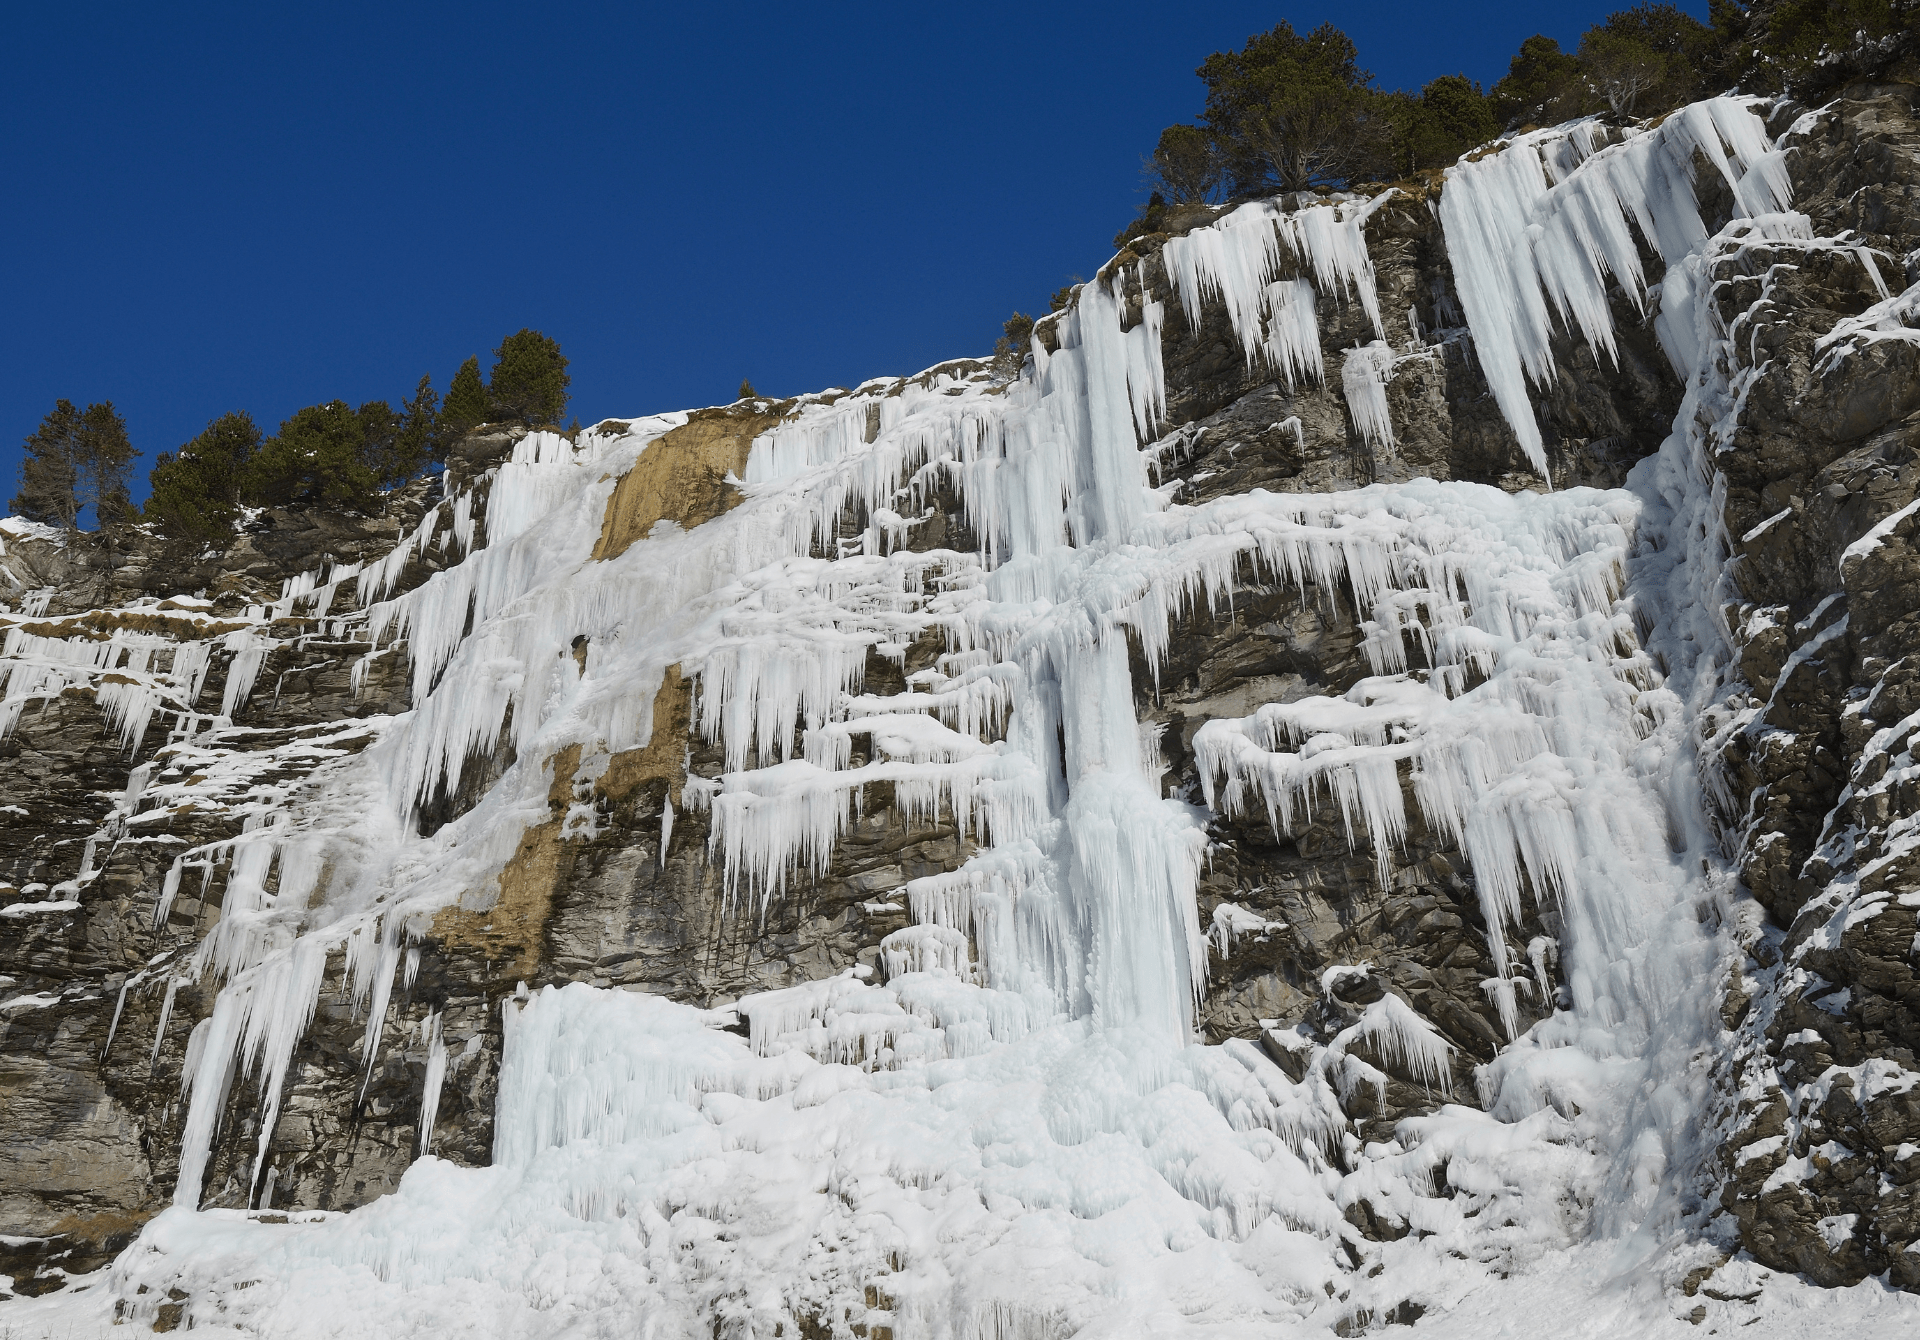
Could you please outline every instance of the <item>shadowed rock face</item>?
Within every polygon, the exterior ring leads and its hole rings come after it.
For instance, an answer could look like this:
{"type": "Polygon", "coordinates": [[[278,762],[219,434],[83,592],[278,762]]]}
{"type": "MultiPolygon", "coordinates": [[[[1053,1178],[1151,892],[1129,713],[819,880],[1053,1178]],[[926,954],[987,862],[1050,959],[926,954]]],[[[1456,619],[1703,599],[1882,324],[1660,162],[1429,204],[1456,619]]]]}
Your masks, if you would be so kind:
{"type": "MultiPolygon", "coordinates": [[[[1717,1165],[1701,1172],[1728,1246],[1831,1284],[1886,1270],[1900,1287],[1920,1289],[1920,1085],[1920,988],[1913,949],[1920,910],[1920,801],[1909,741],[1919,709],[1920,467],[1920,343],[1859,338],[1836,358],[1830,333],[1883,300],[1856,247],[1872,248],[1891,292],[1920,279],[1920,135],[1911,86],[1858,87],[1799,132],[1791,160],[1796,204],[1836,246],[1748,250],[1717,273],[1722,316],[1753,332],[1736,346],[1752,377],[1737,432],[1720,448],[1733,627],[1746,691],[1703,729],[1728,849],[1749,889],[1746,969],[1726,986],[1717,1165]]],[[[315,614],[288,611],[230,725],[174,741],[160,718],[129,746],[95,697],[75,691],[32,704],[0,748],[0,903],[48,903],[0,922],[0,1233],[38,1240],[0,1262],[29,1286],[101,1262],[173,1194],[182,1129],[181,1068],[214,995],[211,977],[169,986],[221,912],[228,873],[190,874],[157,918],[174,853],[239,833],[249,791],[298,788],[370,743],[373,719],[411,705],[406,651],[375,657],[357,685],[351,668],[369,650],[315,614]],[[129,830],[126,796],[158,778],[231,777],[214,798],[129,830]]],[[[503,1003],[523,986],[580,980],[712,1006],[863,965],[884,973],[879,941],[908,923],[901,883],[957,868],[973,848],[951,822],[912,822],[875,786],[825,872],[764,903],[731,898],[701,810],[680,803],[690,780],[720,775],[722,753],[693,726],[691,684],[671,670],[653,700],[654,742],[585,777],[577,749],[540,760],[549,802],[496,879],[437,916],[379,1025],[371,1071],[362,1052],[367,1012],[330,971],[254,1181],[261,1096],[251,1081],[234,1085],[204,1182],[206,1205],[348,1209],[389,1191],[416,1157],[431,1017],[450,1057],[432,1152],[467,1165],[489,1160],[503,1003]]],[[[1386,871],[1325,800],[1283,837],[1260,814],[1211,815],[1200,924],[1215,929],[1200,1024],[1207,1039],[1258,1038],[1283,1070],[1393,992],[1453,1043],[1452,1071],[1438,1084],[1368,1054],[1389,1081],[1345,1100],[1355,1137],[1384,1141],[1403,1117],[1480,1099],[1473,1071],[1510,1040],[1483,983],[1495,975],[1472,871],[1459,850],[1417,818],[1386,871]]],[[[1424,202],[1398,199],[1374,212],[1367,232],[1388,339],[1427,345],[1386,387],[1396,442],[1369,444],[1340,389],[1342,351],[1375,338],[1363,313],[1321,300],[1325,382],[1291,387],[1248,365],[1223,309],[1188,318],[1171,296],[1157,236],[1131,244],[1148,291],[1166,303],[1167,432],[1151,450],[1155,480],[1188,503],[1258,489],[1310,493],[1425,476],[1542,489],[1490,396],[1459,314],[1441,228],[1424,202]]],[[[44,638],[141,624],[216,643],[202,695],[211,713],[238,664],[216,626],[318,566],[377,560],[421,523],[439,488],[424,482],[395,495],[380,518],[272,511],[223,555],[188,553],[137,530],[73,542],[4,537],[14,589],[52,591],[30,622],[44,638]]],[[[1207,721],[1349,687],[1368,673],[1349,591],[1275,584],[1245,571],[1232,607],[1188,613],[1157,668],[1134,654],[1136,712],[1157,736],[1164,795],[1202,803],[1193,735],[1207,721]]],[[[1616,291],[1617,361],[1563,339],[1554,386],[1535,398],[1555,486],[1614,486],[1670,432],[1683,393],[1643,314],[1616,291]]],[[[791,407],[761,402],[702,412],[660,441],[612,491],[595,559],[614,557],[664,520],[690,529],[728,509],[752,439],[791,407]]],[[[426,831],[466,813],[518,760],[505,748],[473,757],[416,818],[426,831]]],[[[1528,892],[1510,942],[1552,976],[1558,914],[1528,892]]],[[[868,691],[895,692],[946,648],[931,636],[867,665],[868,691]]],[[[483,430],[454,453],[447,488],[484,480],[518,435],[483,430]]],[[[392,588],[410,590],[459,559],[445,509],[392,588]]],[[[907,542],[921,550],[974,547],[959,501],[947,496],[907,542]]],[[[1362,1201],[1350,1217],[1372,1237],[1407,1231],[1362,1201]]],[[[1521,1031],[1558,1003],[1521,997],[1521,1031]]]]}

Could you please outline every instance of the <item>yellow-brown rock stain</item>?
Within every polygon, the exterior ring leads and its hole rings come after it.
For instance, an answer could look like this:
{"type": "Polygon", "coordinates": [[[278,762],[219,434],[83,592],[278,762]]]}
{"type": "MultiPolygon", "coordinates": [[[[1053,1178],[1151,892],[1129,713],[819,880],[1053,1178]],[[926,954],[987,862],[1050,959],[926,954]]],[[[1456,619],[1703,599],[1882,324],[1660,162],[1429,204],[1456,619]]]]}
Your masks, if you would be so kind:
{"type": "MultiPolygon", "coordinates": [[[[526,828],[515,851],[500,871],[496,896],[491,905],[480,910],[458,905],[441,910],[433,921],[432,936],[448,948],[472,948],[504,974],[527,980],[535,979],[543,954],[545,929],[557,891],[570,874],[579,845],[562,837],[566,814],[575,797],[575,785],[583,750],[577,742],[560,749],[550,758],[549,819],[526,828]]],[[[596,794],[621,805],[650,782],[665,781],[671,801],[678,805],[685,776],[686,743],[691,724],[692,686],[676,664],[665,670],[654,700],[652,733],[648,745],[612,755],[596,784],[596,794]]]]}
{"type": "MultiPolygon", "coordinates": [[[[605,560],[618,557],[665,519],[689,529],[730,511],[743,496],[727,479],[742,474],[753,439],[779,422],[793,406],[788,402],[750,402],[699,411],[646,448],[609,497],[592,559],[605,560]]],[[[549,818],[526,829],[516,850],[500,871],[496,896],[488,907],[454,906],[437,913],[431,934],[448,948],[474,949],[504,974],[533,979],[543,956],[545,927],[557,892],[569,875],[579,846],[562,836],[583,752],[577,742],[556,752],[550,759],[549,818]]],[[[665,670],[655,696],[649,744],[612,755],[594,785],[597,796],[622,806],[651,783],[665,782],[671,803],[681,804],[688,737],[692,726],[692,686],[676,663],[665,670]]],[[[574,645],[573,657],[584,674],[589,654],[584,638],[574,645]]]]}
{"type": "Polygon", "coordinates": [[[693,412],[686,423],[671,430],[645,449],[631,470],[620,479],[608,501],[600,537],[591,556],[597,561],[617,557],[664,519],[689,529],[731,510],[743,497],[726,479],[743,473],[752,440],[781,420],[781,406],[739,405],[693,412]]]}
{"type": "Polygon", "coordinates": [[[536,973],[555,889],[571,864],[571,853],[560,837],[581,752],[579,743],[560,749],[550,760],[551,774],[548,797],[550,818],[523,831],[518,848],[499,873],[497,893],[491,905],[480,910],[458,905],[441,910],[433,921],[433,936],[449,949],[470,947],[508,974],[530,979],[536,973]]]}
{"type": "Polygon", "coordinates": [[[680,665],[667,666],[654,700],[652,732],[647,746],[614,754],[598,782],[599,793],[618,805],[626,802],[647,783],[665,780],[670,800],[678,807],[686,774],[686,750],[692,722],[692,682],[682,677],[680,665]]]}

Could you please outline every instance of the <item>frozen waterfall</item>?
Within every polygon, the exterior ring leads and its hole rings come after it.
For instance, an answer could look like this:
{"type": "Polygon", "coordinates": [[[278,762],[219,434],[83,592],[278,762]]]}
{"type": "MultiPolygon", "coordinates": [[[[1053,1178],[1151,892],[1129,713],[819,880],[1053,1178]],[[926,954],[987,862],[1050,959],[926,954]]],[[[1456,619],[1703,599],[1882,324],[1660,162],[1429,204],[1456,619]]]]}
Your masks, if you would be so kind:
{"type": "MultiPolygon", "coordinates": [[[[221,1324],[279,1334],[779,1336],[806,1317],[817,1334],[942,1338],[1311,1333],[1445,1311],[1496,1278],[1622,1276],[1658,1257],[1690,1214],[1731,884],[1697,796],[1695,721],[1719,691],[1725,651],[1709,433],[1731,406],[1704,267],[1757,230],[1794,228],[1777,154],[1748,103],[1716,98],[1603,146],[1591,124],[1533,132],[1450,172],[1438,207],[1472,341],[1499,405],[1537,469],[1546,461],[1527,392],[1551,379],[1555,335],[1611,351],[1608,278],[1645,303],[1641,242],[1660,255],[1659,336],[1688,388],[1672,437],[1620,490],[1530,493],[1428,479],[1327,494],[1246,493],[1185,505],[1150,487],[1143,452],[1166,427],[1161,308],[1137,265],[1113,263],[1047,323],[1019,380],[939,372],[806,400],[751,447],[738,508],[688,530],[665,522],[613,558],[593,557],[610,494],[686,415],[659,415],[571,441],[540,433],[376,563],[288,590],[280,603],[353,623],[412,664],[414,709],[337,742],[306,791],[264,801],[240,838],[181,853],[167,887],[229,869],[228,909],[184,972],[223,984],[189,1054],[187,1133],[175,1203],[114,1268],[121,1298],[207,1297],[221,1324]],[[915,924],[884,943],[885,982],[855,970],[714,1010],[580,984],[524,990],[507,1004],[492,1167],[419,1159],[396,1192],[349,1214],[199,1211],[210,1149],[239,1079],[262,1090],[254,1185],[264,1181],[286,1072],[329,974],[344,974],[366,1020],[363,1064],[377,1063],[390,998],[433,917],[496,879],[527,827],[547,820],[563,749],[583,776],[651,740],[655,690],[671,672],[695,681],[693,728],[725,754],[719,777],[690,778],[675,804],[705,808],[734,913],[748,918],[825,864],[875,783],[911,818],[949,817],[969,845],[964,864],[901,886],[915,924]],[[1452,1046],[1393,993],[1286,1071],[1256,1042],[1198,1046],[1193,1025],[1209,952],[1194,895],[1209,843],[1203,807],[1163,796],[1136,718],[1132,647],[1155,675],[1182,617],[1229,606],[1247,577],[1306,595],[1337,591],[1362,631],[1369,675],[1351,690],[1211,720],[1194,739],[1211,809],[1261,814],[1278,834],[1329,804],[1387,883],[1414,811],[1469,857],[1497,975],[1483,984],[1509,1035],[1478,1078],[1485,1111],[1449,1105],[1363,1144],[1341,1102],[1387,1078],[1370,1057],[1437,1084],[1452,1046]],[[502,742],[518,760],[471,811],[423,836],[414,815],[502,742]],[[946,650],[898,694],[865,692],[865,666],[929,635],[946,650]],[[907,548],[937,494],[959,498],[975,548],[907,548]],[[1726,179],[1739,217],[1710,237],[1691,189],[1696,156],[1726,179]],[[1558,908],[1560,944],[1515,939],[1523,895],[1558,908]],[[459,561],[395,595],[407,558],[438,544],[459,561]],[[1406,1232],[1382,1242],[1354,1229],[1360,1205],[1406,1232]],[[1522,1030],[1518,1000],[1550,1016],[1522,1030]]],[[[1318,314],[1355,303],[1378,338],[1346,353],[1338,380],[1365,439],[1392,446],[1387,345],[1364,227],[1378,199],[1245,206],[1164,246],[1168,288],[1187,313],[1222,304],[1246,359],[1292,389],[1328,379],[1318,314]]],[[[433,1021],[426,1125],[455,1067],[433,1021]]],[[[137,740],[145,700],[115,707],[137,740]]],[[[44,676],[82,652],[43,647],[44,676]]]]}

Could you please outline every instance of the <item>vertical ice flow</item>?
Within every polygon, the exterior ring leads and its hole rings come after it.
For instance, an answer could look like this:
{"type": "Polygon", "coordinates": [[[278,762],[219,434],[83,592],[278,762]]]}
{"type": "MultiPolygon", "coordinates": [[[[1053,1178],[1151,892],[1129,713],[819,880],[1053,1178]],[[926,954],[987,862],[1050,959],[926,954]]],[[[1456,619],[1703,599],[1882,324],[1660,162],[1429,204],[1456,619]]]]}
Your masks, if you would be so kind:
{"type": "MultiPolygon", "coordinates": [[[[721,775],[688,779],[680,804],[705,811],[734,898],[779,898],[791,873],[822,866],[869,783],[885,782],[909,816],[951,818],[968,844],[959,869],[902,888],[916,925],[883,945],[884,987],[843,975],[740,1002],[752,1039],[738,1044],[679,1007],[574,987],[508,1004],[495,1159],[533,1189],[570,1145],[675,1168],[684,1135],[752,1112],[842,1135],[895,1098],[925,1121],[910,1074],[936,1060],[1003,1087],[961,1111],[984,1132],[1034,1072],[1054,1077],[1042,1128],[1057,1147],[1146,1130],[1192,1093],[1195,1142],[1137,1172],[1169,1218],[1198,1215],[1219,1245],[1296,1232],[1289,1249],[1315,1260],[1357,1195],[1420,1217],[1438,1254],[1471,1245],[1490,1203],[1530,1241],[1552,1242],[1564,1200],[1613,1183],[1607,1224],[1630,1228],[1658,1209],[1644,1189],[1687,1150],[1672,1091],[1701,1032],[1716,946],[1697,909],[1715,895],[1692,780],[1688,715],[1717,685],[1711,629],[1682,628],[1663,611],[1705,607],[1716,570],[1708,468],[1686,427],[1621,491],[1532,495],[1427,480],[1318,496],[1245,494],[1194,506],[1150,507],[1140,449],[1165,418],[1160,310],[1141,266],[1123,257],[1054,318],[1029,375],[1004,388],[962,368],[809,401],[752,445],[740,508],[689,532],[659,533],[606,563],[588,553],[613,482],[678,419],[579,444],[534,441],[447,509],[467,559],[399,596],[391,559],[355,574],[376,639],[407,638],[416,705],[293,806],[206,860],[232,863],[230,911],[198,965],[226,983],[193,1048],[180,1204],[196,1203],[214,1127],[236,1075],[260,1074],[269,1104],[252,1176],[262,1178],[282,1075],[335,948],[345,949],[373,1065],[397,965],[435,912],[495,879],[521,826],[547,813],[548,762],[567,743],[606,754],[647,743],[654,690],[671,664],[694,679],[696,727],[722,747],[721,775]],[[1340,1101],[1387,1078],[1363,1052],[1437,1085],[1455,1062],[1445,1041],[1393,995],[1335,1038],[1311,1042],[1297,1083],[1250,1046],[1188,1047],[1207,956],[1194,900],[1207,834],[1188,806],[1164,800],[1135,716],[1130,644],[1155,673],[1179,619],[1202,602],[1223,609],[1246,572],[1304,595],[1329,592],[1358,619],[1371,675],[1346,696],[1270,705],[1195,736],[1209,801],[1224,810],[1261,806],[1279,831],[1329,804],[1386,880],[1415,817],[1458,843],[1473,869],[1499,974],[1486,988],[1512,1036],[1520,997],[1541,1005],[1557,966],[1567,999],[1479,1073],[1492,1117],[1456,1109],[1404,1123],[1393,1146],[1359,1146],[1340,1101]],[[518,760],[472,811],[423,838],[410,815],[509,730],[518,760]],[[866,693],[863,667],[932,633],[947,650],[898,695],[866,693]],[[956,497],[977,548],[913,553],[899,541],[941,498],[956,497]],[[1526,898],[1558,909],[1564,943],[1508,943],[1526,898]],[[347,800],[385,825],[372,835],[326,826],[347,800]],[[1645,615],[1660,661],[1641,649],[1634,614],[1645,615]]],[[[1683,417],[1714,397],[1701,251],[1709,246],[1684,166],[1697,148],[1753,210],[1785,201],[1771,152],[1745,105],[1721,99],[1597,152],[1591,127],[1539,134],[1454,171],[1441,207],[1460,292],[1490,383],[1538,465],[1524,378],[1546,376],[1553,321],[1608,348],[1607,275],[1639,293],[1635,229],[1663,258],[1662,341],[1695,382],[1683,417]]],[[[1322,378],[1317,303],[1356,301],[1381,333],[1359,204],[1247,207],[1164,247],[1169,287],[1189,319],[1220,301],[1246,354],[1284,380],[1322,378]]],[[[1342,384],[1368,441],[1391,444],[1383,391],[1392,351],[1377,343],[1347,357],[1342,384]]],[[[973,1147],[945,1127],[924,1147],[868,1130],[876,1163],[934,1195],[917,1153],[973,1147]]],[[[930,1240],[874,1241],[858,1250],[916,1263],[901,1290],[964,1269],[930,1240]]],[[[655,1173],[616,1186],[582,1160],[564,1178],[569,1205],[598,1215],[655,1173]]],[[[1022,1225],[1045,1221],[1044,1194],[972,1169],[954,1188],[991,1186],[1022,1225]]],[[[420,1140],[426,1149],[447,1057],[430,1041],[420,1140]]],[[[748,1141],[725,1206],[759,1202],[748,1141]]],[[[1061,1165],[1048,1165],[1094,1221],[1103,1203],[1061,1165]]],[[[1220,1259],[1219,1288],[1257,1290],[1256,1273],[1220,1259]]],[[[1320,1307],[1317,1281],[1285,1306],[1320,1307]]]]}

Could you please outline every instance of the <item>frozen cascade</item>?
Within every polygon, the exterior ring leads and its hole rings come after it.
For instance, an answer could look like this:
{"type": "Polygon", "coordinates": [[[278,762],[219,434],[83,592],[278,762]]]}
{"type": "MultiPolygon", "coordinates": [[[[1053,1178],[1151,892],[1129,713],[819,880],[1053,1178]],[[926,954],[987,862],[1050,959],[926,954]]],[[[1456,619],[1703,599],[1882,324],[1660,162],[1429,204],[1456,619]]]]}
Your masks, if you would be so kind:
{"type": "MultiPolygon", "coordinates": [[[[662,528],[609,561],[590,556],[614,483],[685,416],[664,415],[574,443],[537,437],[395,549],[416,554],[448,532],[468,558],[397,596],[393,559],[282,595],[324,609],[351,577],[371,640],[407,644],[416,707],[371,726],[231,844],[183,856],[174,873],[229,867],[228,910],[191,965],[225,984],[195,1039],[178,1201],[117,1266],[116,1291],[219,1293],[225,1322],[300,1333],[560,1334],[617,1316],[655,1335],[883,1325],[898,1337],[1121,1335],[1148,1329],[1320,1330],[1415,1298],[1434,1309],[1600,1231],[1643,1260],[1685,1214],[1714,978],[1727,951],[1712,916],[1730,888],[1698,805],[1691,724],[1718,691],[1723,657],[1709,426],[1734,398],[1718,368],[1703,258],[1795,225],[1757,117],[1723,98],[1597,152],[1591,127],[1537,133],[1454,173],[1440,205],[1464,308],[1501,407],[1541,465],[1524,379],[1548,376],[1549,312],[1607,348],[1606,274],[1640,285],[1629,220],[1665,259],[1660,333],[1690,387],[1673,438],[1617,492],[1518,493],[1424,480],[1328,495],[1245,494],[1182,507],[1149,492],[1142,452],[1165,414],[1158,306],[1126,263],[1083,286],[1012,386],[947,370],[806,403],[751,448],[740,507],[693,529],[662,528]],[[394,978],[433,915],[494,880],[525,828],[544,819],[561,748],[600,758],[649,743],[654,689],[674,665],[696,682],[695,727],[724,748],[723,775],[689,782],[677,803],[710,809],[713,846],[741,915],[824,863],[870,782],[888,782],[909,816],[950,816],[978,848],[958,871],[905,886],[916,926],[887,938],[884,985],[850,971],[713,1012],[579,983],[507,1002],[492,1168],[420,1159],[393,1196],[278,1236],[238,1211],[196,1211],[211,1134],[238,1075],[261,1079],[263,1166],[286,1066],[339,951],[376,1060],[394,978]],[[1206,833],[1188,805],[1161,799],[1134,715],[1129,640],[1157,670],[1175,619],[1201,601],[1223,608],[1246,574],[1352,602],[1372,676],[1345,696],[1273,704],[1199,732],[1211,803],[1264,809],[1277,830],[1329,799],[1386,881],[1414,806],[1470,855],[1511,1035],[1514,993],[1545,990],[1544,949],[1505,941],[1525,897],[1559,908],[1567,1001],[1479,1073],[1488,1112],[1445,1107],[1363,1148],[1339,1100],[1387,1078],[1369,1056],[1432,1081],[1449,1065],[1449,1045],[1392,994],[1287,1074],[1254,1043],[1191,1044],[1207,949],[1193,899],[1206,833]],[[413,813],[507,731],[518,760],[470,812],[421,837],[413,813]],[[939,489],[958,495],[979,549],[903,552],[898,540],[939,489]],[[894,696],[864,692],[867,656],[934,632],[948,653],[894,696]],[[1728,176],[1750,217],[1707,239],[1685,173],[1696,148],[1728,176]],[[1361,1202],[1416,1235],[1369,1242],[1344,1217],[1361,1202]]],[[[1359,206],[1260,203],[1166,245],[1166,268],[1182,306],[1223,301],[1245,351],[1285,380],[1322,378],[1314,303],[1358,301],[1381,333],[1359,206]]],[[[1364,433],[1391,443],[1382,392],[1392,352],[1377,344],[1352,355],[1342,376],[1364,433]]],[[[451,1068],[433,1021],[427,1112],[451,1068]]]]}
{"type": "MultiPolygon", "coordinates": [[[[1785,167],[1748,99],[1717,97],[1679,109],[1650,131],[1629,129],[1625,141],[1594,150],[1596,122],[1531,132],[1513,139],[1504,151],[1450,167],[1438,208],[1459,293],[1482,369],[1502,411],[1537,470],[1546,472],[1544,449],[1526,385],[1549,386],[1555,376],[1551,345],[1555,325],[1612,356],[1614,324],[1605,289],[1610,275],[1642,309],[1649,293],[1638,246],[1643,242],[1672,268],[1708,240],[1693,190],[1696,153],[1726,180],[1741,214],[1755,217],[1786,208],[1789,195],[1785,167]]],[[[1684,287],[1686,266],[1661,281],[1658,334],[1678,373],[1695,366],[1700,354],[1690,310],[1695,295],[1684,287]]]]}
{"type": "Polygon", "coordinates": [[[1394,194],[1388,191],[1369,201],[1353,201],[1288,210],[1278,201],[1251,201],[1221,218],[1213,225],[1167,241],[1163,254],[1166,270],[1185,312],[1197,314],[1210,297],[1224,304],[1249,366],[1260,359],[1292,389],[1297,381],[1310,384],[1323,378],[1323,366],[1315,293],[1337,302],[1359,301],[1377,335],[1383,335],[1372,264],[1362,232],[1368,216],[1394,194]]]}

